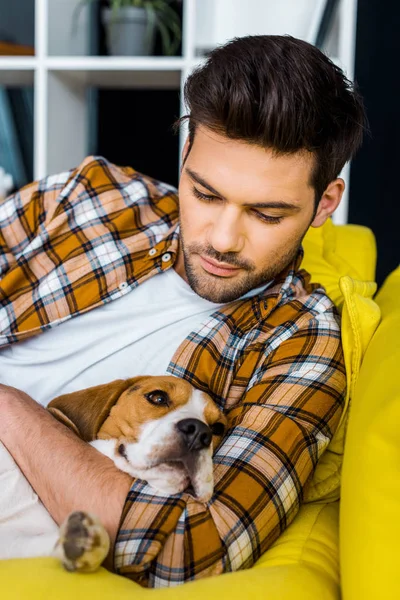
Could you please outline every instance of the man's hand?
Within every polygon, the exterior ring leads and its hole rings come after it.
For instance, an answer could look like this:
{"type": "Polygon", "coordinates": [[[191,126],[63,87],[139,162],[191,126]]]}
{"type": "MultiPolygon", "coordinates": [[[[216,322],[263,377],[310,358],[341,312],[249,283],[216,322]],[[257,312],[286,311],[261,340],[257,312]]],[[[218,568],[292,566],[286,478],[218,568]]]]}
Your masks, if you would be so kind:
{"type": "Polygon", "coordinates": [[[60,525],[71,512],[78,510],[90,512],[97,515],[110,535],[111,549],[106,562],[107,568],[112,569],[113,548],[125,499],[132,483],[132,478],[116,468],[112,461],[84,442],[57,420],[46,410],[35,402],[29,395],[15,388],[0,384],[0,440],[7,448],[55,521],[60,525]]]}

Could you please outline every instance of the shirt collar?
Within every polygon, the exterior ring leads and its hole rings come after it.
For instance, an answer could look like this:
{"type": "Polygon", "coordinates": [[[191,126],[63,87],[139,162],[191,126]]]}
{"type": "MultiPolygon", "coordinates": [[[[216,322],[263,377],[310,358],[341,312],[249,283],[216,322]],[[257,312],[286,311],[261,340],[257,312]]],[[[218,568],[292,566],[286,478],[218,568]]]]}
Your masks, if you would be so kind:
{"type": "MultiPolygon", "coordinates": [[[[258,297],[261,303],[261,311],[265,317],[277,304],[288,300],[289,297],[294,296],[295,292],[295,286],[294,281],[298,274],[304,254],[303,248],[301,246],[298,252],[294,259],[271,281],[260,287],[255,290],[251,290],[241,298],[235,301],[244,301],[258,297]]],[[[175,262],[179,249],[180,229],[178,221],[169,231],[164,240],[164,250],[173,255],[172,266],[175,262]]]]}

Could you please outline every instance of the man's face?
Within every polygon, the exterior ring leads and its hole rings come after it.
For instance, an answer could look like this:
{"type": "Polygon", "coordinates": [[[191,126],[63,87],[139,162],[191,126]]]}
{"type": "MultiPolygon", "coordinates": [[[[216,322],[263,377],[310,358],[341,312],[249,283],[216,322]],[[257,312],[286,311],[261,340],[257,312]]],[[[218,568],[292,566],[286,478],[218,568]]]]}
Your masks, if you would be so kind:
{"type": "Polygon", "coordinates": [[[190,285],[198,295],[212,302],[222,303],[233,301],[249,291],[270,281],[291,262],[297,253],[303,238],[314,217],[315,193],[309,182],[314,161],[312,155],[304,152],[290,155],[274,156],[271,150],[228,138],[203,127],[197,127],[192,147],[183,166],[179,187],[180,217],[180,247],[175,269],[190,285]]]}

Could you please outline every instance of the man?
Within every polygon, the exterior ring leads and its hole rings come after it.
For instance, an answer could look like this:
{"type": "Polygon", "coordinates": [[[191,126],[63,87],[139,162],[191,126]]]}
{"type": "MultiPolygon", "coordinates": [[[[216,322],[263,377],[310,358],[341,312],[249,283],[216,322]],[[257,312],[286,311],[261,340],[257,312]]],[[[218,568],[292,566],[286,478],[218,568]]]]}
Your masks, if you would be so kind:
{"type": "Polygon", "coordinates": [[[72,510],[88,510],[98,515],[110,533],[114,550],[106,565],[147,586],[163,586],[251,566],[297,515],[304,489],[339,422],[346,387],[338,316],[331,301],[300,267],[302,239],[310,226],[320,227],[338,206],[345,186],[339,172],[361,144],[364,116],[362,104],[341,71],[313,46],[290,37],[258,36],[237,39],[212,53],[206,64],[189,77],[185,91],[189,112],[189,136],[184,149],[178,201],[173,189],[126,168],[119,168],[100,158],[88,158],[75,170],[34,183],[7,200],[0,208],[2,229],[1,343],[0,437],[55,520],[60,523],[72,510]],[[167,371],[210,393],[228,417],[229,428],[215,455],[215,495],[206,506],[185,492],[169,498],[157,496],[147,484],[118,471],[109,460],[79,440],[41,408],[58,394],[138,374],[160,374],[167,371]]]}

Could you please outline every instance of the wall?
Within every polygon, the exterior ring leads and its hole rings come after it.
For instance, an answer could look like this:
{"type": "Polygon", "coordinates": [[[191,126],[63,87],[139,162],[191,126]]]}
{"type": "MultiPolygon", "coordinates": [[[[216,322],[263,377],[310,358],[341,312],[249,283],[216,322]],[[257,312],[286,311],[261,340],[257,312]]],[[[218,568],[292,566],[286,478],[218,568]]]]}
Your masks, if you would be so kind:
{"type": "Polygon", "coordinates": [[[197,14],[196,33],[197,47],[206,49],[225,42],[233,37],[251,34],[289,34],[303,39],[307,38],[312,19],[318,0],[203,0],[197,0],[197,14]]]}
{"type": "Polygon", "coordinates": [[[374,231],[378,246],[378,258],[377,279],[379,283],[400,263],[400,236],[399,232],[400,212],[400,190],[398,180],[398,173],[400,161],[400,128],[399,109],[400,87],[399,73],[400,39],[396,25],[400,20],[400,6],[397,0],[359,0],[358,6],[355,77],[363,96],[369,121],[370,134],[366,135],[364,143],[359,153],[352,163],[350,183],[350,192],[349,221],[369,226],[374,231]]]}

